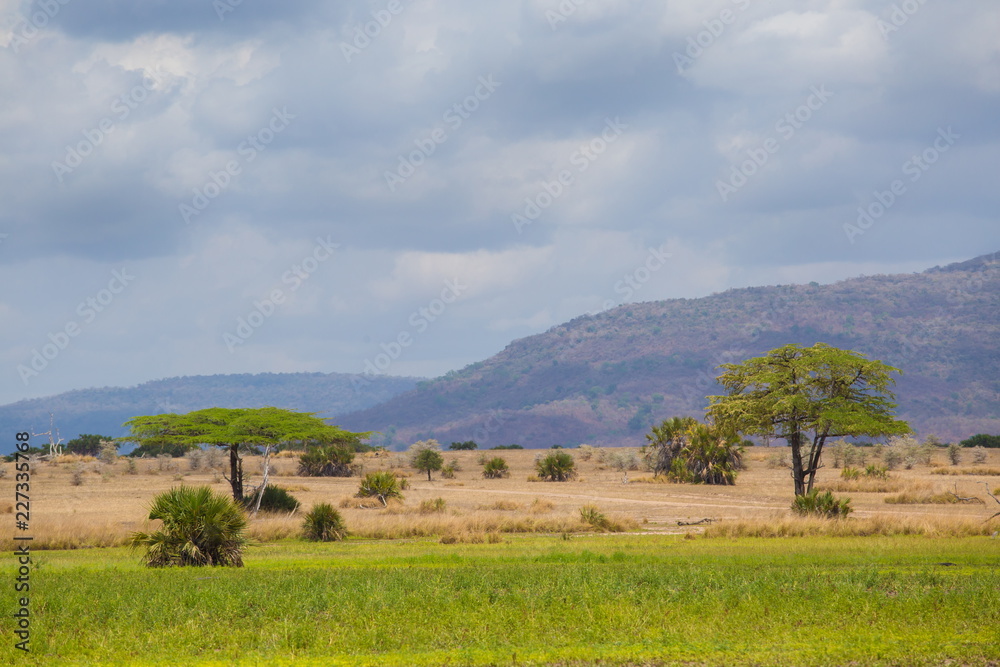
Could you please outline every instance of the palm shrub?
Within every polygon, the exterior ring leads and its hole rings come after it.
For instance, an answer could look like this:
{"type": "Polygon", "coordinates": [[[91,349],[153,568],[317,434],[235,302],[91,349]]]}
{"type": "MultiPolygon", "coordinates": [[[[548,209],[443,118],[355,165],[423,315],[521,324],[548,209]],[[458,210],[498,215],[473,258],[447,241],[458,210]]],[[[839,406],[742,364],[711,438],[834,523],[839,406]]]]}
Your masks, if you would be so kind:
{"type": "Polygon", "coordinates": [[[861,471],[856,468],[848,466],[843,468],[841,472],[841,477],[846,480],[858,480],[861,476],[861,471]]]}
{"type": "Polygon", "coordinates": [[[215,495],[209,487],[192,487],[180,486],[160,494],[153,499],[148,518],[162,521],[161,529],[151,533],[134,532],[129,540],[132,548],[144,547],[146,551],[143,560],[149,567],[180,566],[243,566],[242,554],[247,542],[244,532],[247,525],[247,519],[241,507],[227,495],[215,495]]]}
{"type": "Polygon", "coordinates": [[[487,479],[497,479],[509,477],[510,472],[507,462],[501,457],[493,457],[484,463],[483,477],[487,479]]]}
{"type": "Polygon", "coordinates": [[[358,497],[374,497],[378,498],[382,501],[383,505],[387,504],[387,499],[392,498],[403,499],[398,478],[392,472],[386,471],[377,471],[375,472],[367,473],[362,480],[356,495],[358,497]]]}
{"type": "Polygon", "coordinates": [[[681,453],[689,480],[698,483],[718,485],[734,485],[737,474],[742,466],[742,446],[738,439],[723,437],[711,427],[703,424],[697,424],[689,430],[689,440],[681,453]]]}
{"type": "Polygon", "coordinates": [[[565,451],[553,451],[535,462],[539,478],[549,481],[566,481],[576,476],[574,457],[565,451]]]}
{"type": "MultiPolygon", "coordinates": [[[[291,513],[296,511],[302,504],[290,493],[282,487],[269,485],[264,488],[260,503],[259,510],[265,512],[286,512],[291,513]]],[[[253,494],[243,499],[242,503],[248,509],[255,507],[257,494],[253,494]]]]}
{"type": "Polygon", "coordinates": [[[889,479],[888,468],[884,466],[870,465],[865,467],[864,476],[866,477],[876,479],[885,480],[889,479]]]}
{"type": "Polygon", "coordinates": [[[679,456],[686,442],[685,438],[689,428],[697,423],[695,419],[690,417],[675,417],[663,421],[661,424],[652,427],[651,432],[645,436],[650,443],[642,448],[642,452],[646,459],[648,467],[653,471],[654,475],[667,474],[672,470],[674,460],[679,456]]]}
{"type": "Polygon", "coordinates": [[[355,455],[355,451],[344,445],[326,445],[309,447],[299,458],[298,475],[306,476],[350,477],[353,473],[351,466],[355,455]]]}
{"type": "Polygon", "coordinates": [[[829,518],[845,518],[854,510],[850,506],[850,498],[836,499],[829,490],[821,494],[816,488],[806,494],[795,497],[791,509],[798,515],[807,516],[811,515],[829,518]]]}
{"type": "Polygon", "coordinates": [[[348,533],[343,519],[338,511],[331,505],[327,503],[316,504],[306,515],[302,527],[304,539],[312,541],[339,541],[345,539],[348,533]]]}

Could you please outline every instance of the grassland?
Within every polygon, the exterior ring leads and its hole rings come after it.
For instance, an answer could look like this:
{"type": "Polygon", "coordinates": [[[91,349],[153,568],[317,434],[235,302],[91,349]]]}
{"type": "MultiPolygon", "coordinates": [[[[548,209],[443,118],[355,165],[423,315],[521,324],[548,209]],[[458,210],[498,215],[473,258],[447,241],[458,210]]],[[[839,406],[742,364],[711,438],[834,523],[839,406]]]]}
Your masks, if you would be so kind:
{"type": "MultiPolygon", "coordinates": [[[[278,459],[276,480],[303,501],[340,503],[353,537],[343,543],[316,545],[294,540],[301,516],[269,516],[252,521],[255,544],[246,555],[246,568],[147,570],[139,565],[137,555],[119,546],[139,526],[152,495],[173,485],[207,483],[223,493],[228,487],[216,472],[141,460],[135,474],[126,474],[124,461],[98,468],[96,462],[71,460],[36,465],[32,482],[33,528],[40,548],[32,554],[32,656],[14,656],[19,664],[368,664],[372,665],[505,664],[776,664],[991,664],[999,660],[1000,542],[989,535],[1000,526],[982,522],[994,509],[977,504],[887,504],[885,492],[851,492],[856,518],[836,522],[791,518],[789,471],[767,465],[768,451],[756,450],[734,488],[627,483],[596,456],[580,463],[580,480],[562,483],[529,482],[534,452],[502,452],[512,467],[511,479],[482,480],[476,452],[446,453],[463,468],[453,479],[410,477],[404,504],[363,510],[352,497],[357,479],[306,479],[292,476],[294,459],[278,459]],[[596,535],[579,517],[583,505],[595,505],[631,532],[596,535]],[[679,527],[677,523],[713,518],[709,526],[679,527]]],[[[984,494],[975,466],[967,476],[939,476],[944,453],[930,465],[893,473],[899,492],[984,494]]],[[[0,662],[13,655],[9,616],[4,616],[0,662]]],[[[403,467],[394,458],[369,458],[366,469],[403,467]]],[[[4,531],[4,572],[13,572],[8,530],[4,531]]],[[[10,474],[0,482],[0,498],[14,498],[10,474]]],[[[837,481],[839,470],[823,469],[820,483],[837,481]]],[[[983,466],[997,465],[998,452],[983,466]]]]}
{"type": "Polygon", "coordinates": [[[579,663],[584,664],[833,664],[983,664],[1000,658],[997,544],[983,538],[937,539],[914,537],[707,540],[662,536],[513,537],[493,545],[444,545],[432,540],[385,542],[355,541],[326,545],[285,543],[254,548],[243,570],[197,569],[146,570],[124,549],[42,553],[34,573],[34,642],[31,664],[339,664],[390,665],[579,663]]]}

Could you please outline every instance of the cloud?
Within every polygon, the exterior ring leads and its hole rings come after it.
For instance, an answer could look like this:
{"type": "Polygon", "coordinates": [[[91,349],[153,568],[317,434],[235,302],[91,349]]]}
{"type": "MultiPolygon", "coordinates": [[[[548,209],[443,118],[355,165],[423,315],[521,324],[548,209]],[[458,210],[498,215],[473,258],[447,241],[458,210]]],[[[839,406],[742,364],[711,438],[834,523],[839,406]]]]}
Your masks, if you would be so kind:
{"type": "Polygon", "coordinates": [[[224,3],[102,1],[67,3],[41,24],[39,2],[0,2],[0,83],[13,94],[0,107],[0,311],[13,325],[0,333],[0,371],[7,375],[0,401],[84,386],[130,383],[177,374],[298,370],[359,372],[385,342],[410,329],[410,316],[438,298],[446,280],[467,280],[468,289],[419,335],[388,372],[436,374],[484,358],[518,337],[621,302],[702,295],[745,284],[838,279],[861,272],[907,271],[997,250],[995,166],[1000,148],[999,10],[966,3],[927,3],[900,17],[891,3],[869,0],[752,3],[741,0],[659,5],[631,0],[567,3],[545,0],[476,4],[445,0],[346,2],[224,3]],[[97,295],[124,266],[137,278],[27,385],[15,369],[78,316],[77,304],[97,295]],[[921,156],[947,127],[959,136],[853,244],[844,229],[921,156]],[[235,348],[225,341],[278,288],[286,298],[235,348]],[[293,289],[282,277],[313,254],[321,239],[338,247],[293,289]],[[669,261],[651,260],[650,249],[671,254],[669,261]]]}

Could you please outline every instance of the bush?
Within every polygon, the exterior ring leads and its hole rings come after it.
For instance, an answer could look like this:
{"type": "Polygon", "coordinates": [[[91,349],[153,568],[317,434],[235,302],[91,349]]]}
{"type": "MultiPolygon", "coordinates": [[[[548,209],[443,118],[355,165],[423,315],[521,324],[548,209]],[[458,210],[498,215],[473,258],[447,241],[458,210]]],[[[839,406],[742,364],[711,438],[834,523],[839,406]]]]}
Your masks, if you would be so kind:
{"type": "Polygon", "coordinates": [[[987,451],[984,447],[980,446],[973,447],[973,463],[978,465],[986,463],[988,459],[988,455],[987,451]]]}
{"type": "Polygon", "coordinates": [[[903,455],[897,448],[888,448],[883,455],[883,461],[887,470],[894,470],[903,462],[903,455]]]}
{"type": "Polygon", "coordinates": [[[510,474],[508,465],[502,457],[493,457],[484,464],[483,477],[487,479],[497,479],[509,477],[510,474]]]}
{"type": "Polygon", "coordinates": [[[580,512],[581,520],[585,523],[599,530],[608,530],[610,523],[606,515],[599,510],[595,505],[590,504],[580,507],[580,512]]]}
{"type": "Polygon", "coordinates": [[[947,454],[952,466],[956,466],[961,463],[962,455],[962,449],[960,445],[954,444],[949,444],[947,447],[947,454]]]}
{"type": "Polygon", "coordinates": [[[861,476],[861,472],[859,469],[851,467],[844,467],[841,472],[841,478],[847,480],[858,480],[861,476]]]}
{"type": "Polygon", "coordinates": [[[344,445],[310,446],[299,458],[298,474],[302,476],[323,477],[350,477],[354,473],[351,467],[356,453],[350,448],[344,445]]]}
{"type": "Polygon", "coordinates": [[[102,440],[100,443],[100,448],[97,457],[100,462],[107,464],[114,464],[118,459],[118,454],[117,452],[118,446],[113,440],[102,440]]]}
{"type": "Polygon", "coordinates": [[[247,541],[244,533],[247,521],[242,508],[227,495],[214,495],[209,487],[181,487],[174,488],[155,497],[148,516],[149,520],[159,520],[163,522],[161,529],[152,533],[138,532],[131,534],[130,545],[134,548],[143,547],[147,550],[142,560],[150,567],[177,566],[202,566],[206,565],[243,567],[242,554],[247,541]]]}
{"type": "Polygon", "coordinates": [[[312,541],[339,541],[345,539],[348,533],[344,522],[339,512],[332,505],[325,503],[320,503],[312,508],[306,515],[302,527],[304,539],[312,541]]]}
{"type": "Polygon", "coordinates": [[[453,442],[449,445],[449,449],[457,451],[460,450],[474,450],[478,449],[478,445],[475,441],[469,440],[470,441],[458,442],[453,442]]]}
{"type": "MultiPolygon", "coordinates": [[[[259,510],[263,512],[286,512],[291,513],[296,511],[302,504],[296,499],[285,489],[280,486],[269,485],[264,488],[260,503],[259,510]]],[[[244,498],[242,502],[247,509],[252,509],[257,506],[257,493],[244,498]]]]}
{"type": "Polygon", "coordinates": [[[566,481],[576,476],[574,457],[567,452],[556,450],[548,454],[536,462],[536,469],[540,478],[547,481],[566,481]]]}
{"type": "MultiPolygon", "coordinates": [[[[771,469],[786,468],[790,467],[790,464],[787,452],[783,450],[780,452],[776,452],[769,455],[766,461],[767,467],[771,469]]],[[[839,462],[835,462],[834,466],[835,468],[839,467],[839,462]]]]}
{"type": "Polygon", "coordinates": [[[356,497],[374,497],[380,499],[384,506],[387,504],[387,499],[392,498],[403,499],[399,480],[392,472],[384,471],[378,471],[366,474],[361,482],[356,497]]]}
{"type": "Polygon", "coordinates": [[[798,496],[794,499],[791,508],[795,514],[803,516],[813,515],[827,518],[846,518],[852,511],[849,498],[839,500],[834,497],[830,491],[822,493],[815,489],[806,494],[798,496]]]}

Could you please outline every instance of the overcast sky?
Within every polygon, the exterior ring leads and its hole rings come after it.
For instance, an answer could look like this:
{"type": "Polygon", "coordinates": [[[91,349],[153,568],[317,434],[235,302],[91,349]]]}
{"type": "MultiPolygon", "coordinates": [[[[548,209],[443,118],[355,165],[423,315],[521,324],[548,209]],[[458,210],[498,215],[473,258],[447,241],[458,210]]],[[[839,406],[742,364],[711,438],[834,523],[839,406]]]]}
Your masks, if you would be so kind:
{"type": "Polygon", "coordinates": [[[1000,206],[1000,6],[980,0],[714,0],[649,2],[632,0],[381,0],[363,1],[141,0],[0,0],[0,369],[0,402],[188,374],[308,371],[434,376],[491,356],[513,340],[624,302],[701,296],[739,286],[843,279],[862,274],[915,271],[1000,250],[996,216],[1000,206]]]}

